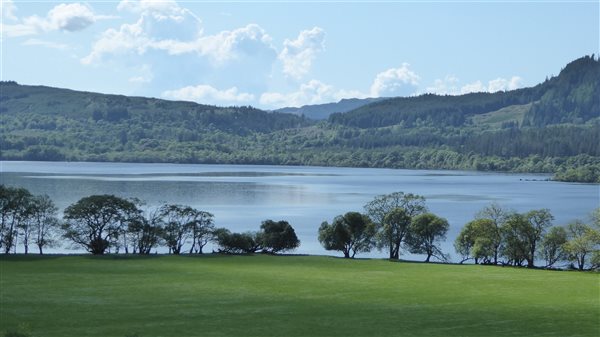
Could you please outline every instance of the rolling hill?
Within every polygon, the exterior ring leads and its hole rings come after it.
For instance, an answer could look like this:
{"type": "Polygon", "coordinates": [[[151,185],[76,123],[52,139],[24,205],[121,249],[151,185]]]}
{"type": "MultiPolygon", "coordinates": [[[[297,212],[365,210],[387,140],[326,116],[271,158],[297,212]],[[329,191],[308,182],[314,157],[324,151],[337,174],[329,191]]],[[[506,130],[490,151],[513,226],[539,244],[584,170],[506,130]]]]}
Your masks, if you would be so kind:
{"type": "Polygon", "coordinates": [[[348,100],[321,106],[305,107],[320,113],[330,109],[348,109],[357,104],[357,108],[344,112],[338,112],[319,122],[295,114],[263,111],[252,107],[220,107],[150,98],[100,94],[40,86],[21,85],[9,81],[0,83],[0,158],[4,160],[52,160],[255,164],[348,166],[438,169],[458,169],[556,173],[556,179],[575,181],[600,182],[600,62],[593,56],[585,56],[568,64],[559,74],[533,87],[504,92],[443,96],[429,94],[413,97],[400,97],[370,101],[348,100]]]}

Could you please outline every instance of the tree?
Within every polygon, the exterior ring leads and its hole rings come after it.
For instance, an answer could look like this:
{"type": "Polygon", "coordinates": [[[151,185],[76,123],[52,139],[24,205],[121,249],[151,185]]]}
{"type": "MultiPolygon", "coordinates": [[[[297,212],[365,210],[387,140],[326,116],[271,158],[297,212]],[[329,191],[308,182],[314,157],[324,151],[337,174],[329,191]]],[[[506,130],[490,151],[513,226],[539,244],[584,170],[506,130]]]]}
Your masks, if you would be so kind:
{"type": "Polygon", "coordinates": [[[180,254],[182,248],[185,243],[192,235],[198,216],[198,211],[189,206],[173,204],[166,204],[161,207],[159,211],[160,217],[162,218],[163,228],[162,234],[170,253],[176,254],[180,254]]]}
{"type": "Polygon", "coordinates": [[[60,220],[56,217],[58,209],[48,195],[42,195],[40,196],[34,196],[32,200],[32,215],[34,238],[34,242],[37,246],[40,254],[43,254],[43,248],[54,245],[56,241],[55,241],[54,236],[60,227],[60,220]]]}
{"type": "Polygon", "coordinates": [[[463,256],[461,263],[469,259],[473,258],[477,265],[481,260],[484,264],[490,263],[494,255],[494,243],[496,229],[492,220],[488,219],[475,219],[464,226],[455,241],[454,245],[457,252],[463,256]]]}
{"type": "Polygon", "coordinates": [[[444,239],[449,228],[449,224],[446,219],[439,217],[432,213],[424,213],[413,218],[411,222],[407,239],[407,243],[409,247],[409,252],[416,254],[426,254],[427,256],[425,262],[429,262],[431,257],[433,256],[443,261],[447,261],[447,258],[438,245],[444,239]]]}
{"type": "Polygon", "coordinates": [[[244,253],[249,254],[254,253],[262,248],[260,243],[262,240],[259,233],[255,232],[237,233],[233,233],[227,229],[223,228],[219,228],[214,231],[214,237],[213,239],[219,247],[218,251],[222,253],[233,254],[240,254],[244,253]]]}
{"type": "Polygon", "coordinates": [[[272,253],[277,253],[281,251],[296,249],[300,244],[300,243],[292,226],[288,222],[283,220],[276,222],[272,220],[264,220],[261,225],[261,237],[263,250],[272,253]]]}
{"type": "Polygon", "coordinates": [[[529,246],[527,238],[527,234],[530,229],[529,224],[526,218],[523,214],[514,213],[507,218],[501,228],[502,240],[502,244],[500,248],[500,254],[507,259],[507,263],[516,266],[522,266],[527,259],[529,251],[529,246]]]}
{"type": "Polygon", "coordinates": [[[379,234],[379,243],[389,242],[390,254],[390,259],[398,259],[400,254],[400,249],[404,239],[408,232],[411,221],[411,218],[404,208],[396,208],[387,213],[384,218],[382,231],[379,234]]]}
{"type": "Polygon", "coordinates": [[[593,256],[595,251],[598,251],[598,245],[600,245],[600,233],[591,227],[580,221],[575,221],[567,225],[568,241],[563,246],[569,261],[576,261],[578,270],[583,270],[586,264],[586,260],[589,255],[593,256]]]}
{"type": "Polygon", "coordinates": [[[389,247],[389,259],[398,259],[401,244],[404,237],[407,226],[406,220],[410,221],[414,217],[427,211],[424,197],[410,193],[406,194],[402,192],[395,192],[390,194],[377,196],[363,207],[374,223],[378,232],[377,241],[378,248],[389,247]],[[387,216],[397,209],[404,210],[404,216],[397,210],[393,216],[387,216]],[[388,221],[386,224],[386,215],[388,221]]]}
{"type": "Polygon", "coordinates": [[[510,215],[515,212],[507,210],[498,204],[494,202],[487,206],[476,214],[476,219],[487,219],[491,220],[494,225],[495,229],[493,234],[491,243],[493,247],[493,263],[496,264],[498,263],[498,257],[500,252],[500,248],[502,241],[501,228],[504,223],[510,215]]]}
{"type": "Polygon", "coordinates": [[[161,220],[157,210],[153,212],[146,218],[140,214],[140,215],[130,220],[127,230],[133,249],[133,253],[144,254],[150,254],[152,248],[158,245],[162,234],[161,220]]]}
{"type": "Polygon", "coordinates": [[[136,205],[128,200],[112,195],[92,195],[81,199],[75,203],[67,207],[64,212],[65,223],[61,226],[64,232],[63,236],[74,243],[83,247],[92,254],[104,254],[108,248],[111,241],[117,240],[123,222],[129,221],[128,216],[136,211],[136,205]]]}
{"type": "Polygon", "coordinates": [[[564,227],[551,227],[550,229],[543,238],[541,242],[540,256],[546,263],[545,267],[550,268],[557,262],[566,259],[566,255],[563,247],[567,240],[567,232],[564,227]]]}
{"type": "Polygon", "coordinates": [[[552,224],[554,218],[548,209],[541,209],[537,210],[531,210],[524,215],[528,224],[525,234],[528,248],[527,261],[529,268],[534,268],[534,262],[539,243],[542,239],[547,230],[552,224]]]}
{"type": "Polygon", "coordinates": [[[0,247],[4,247],[4,254],[10,253],[11,249],[16,247],[18,235],[18,230],[26,226],[29,234],[29,219],[31,215],[31,202],[32,194],[26,189],[22,188],[6,187],[0,184],[0,200],[1,216],[0,221],[0,247]]]}
{"type": "Polygon", "coordinates": [[[325,221],[321,225],[319,229],[319,241],[326,250],[333,250],[342,251],[345,258],[354,258],[357,252],[369,252],[374,245],[375,227],[368,216],[355,212],[350,212],[336,217],[331,224],[325,221]]]}
{"type": "Polygon", "coordinates": [[[203,249],[208,243],[212,239],[213,233],[215,228],[213,220],[214,217],[212,213],[207,212],[203,211],[196,211],[196,217],[193,223],[192,228],[192,245],[190,249],[190,253],[194,252],[199,254],[203,254],[203,249]]]}

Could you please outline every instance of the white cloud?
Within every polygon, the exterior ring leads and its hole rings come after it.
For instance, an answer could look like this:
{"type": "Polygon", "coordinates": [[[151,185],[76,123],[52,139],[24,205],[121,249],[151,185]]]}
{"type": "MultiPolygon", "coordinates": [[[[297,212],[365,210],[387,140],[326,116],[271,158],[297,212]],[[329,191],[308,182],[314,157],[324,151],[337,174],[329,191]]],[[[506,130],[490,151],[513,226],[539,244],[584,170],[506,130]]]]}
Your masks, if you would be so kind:
{"type": "Polygon", "coordinates": [[[22,45],[29,46],[40,46],[50,48],[52,49],[65,50],[69,49],[69,45],[63,44],[47,41],[36,39],[30,38],[22,43],[22,45]]]}
{"type": "Polygon", "coordinates": [[[90,54],[80,60],[84,64],[91,64],[101,60],[104,54],[114,54],[125,53],[133,50],[142,55],[148,47],[150,41],[145,35],[143,31],[143,17],[139,21],[133,24],[122,24],[119,30],[111,29],[106,30],[99,39],[95,43],[90,54]]]}
{"type": "Polygon", "coordinates": [[[206,104],[209,103],[233,103],[233,104],[250,102],[254,100],[254,95],[239,91],[237,87],[233,87],[223,90],[219,90],[209,85],[202,84],[204,85],[189,86],[175,90],[170,90],[162,92],[162,96],[166,98],[178,100],[193,101],[206,104]]]}
{"type": "Polygon", "coordinates": [[[112,28],[105,31],[99,40],[95,42],[91,53],[81,60],[85,65],[100,61],[105,54],[122,54],[133,51],[140,55],[145,53],[149,49],[166,51],[169,55],[178,55],[192,53],[207,57],[216,64],[220,65],[228,61],[246,56],[259,55],[263,53],[276,53],[271,45],[271,38],[259,25],[252,24],[230,31],[223,31],[214,35],[206,35],[190,41],[183,41],[172,39],[157,39],[146,31],[154,22],[146,16],[141,16],[137,23],[131,24],[124,24],[117,30],[112,28]]]}
{"type": "Polygon", "coordinates": [[[162,0],[158,1],[154,0],[142,0],[138,1],[132,0],[123,0],[118,4],[117,9],[121,11],[128,11],[133,13],[149,15],[158,21],[167,20],[172,20],[178,22],[182,22],[188,13],[197,19],[195,15],[188,10],[179,6],[174,0],[162,0]]]}
{"type": "Polygon", "coordinates": [[[276,92],[266,92],[261,95],[259,101],[261,105],[277,108],[286,107],[299,107],[303,105],[327,103],[334,101],[338,101],[344,98],[365,98],[366,95],[358,91],[338,90],[332,86],[313,79],[310,81],[301,85],[298,91],[285,94],[276,92]]]}
{"type": "Polygon", "coordinates": [[[522,79],[518,76],[514,76],[509,79],[499,78],[489,81],[488,86],[488,91],[491,92],[503,91],[516,89],[522,86],[522,79]]]}
{"type": "Polygon", "coordinates": [[[484,92],[488,91],[487,87],[480,81],[479,80],[472,83],[467,84],[461,87],[460,89],[460,93],[463,94],[477,92],[484,92]]]}
{"type": "Polygon", "coordinates": [[[460,80],[453,75],[448,75],[443,79],[436,79],[433,85],[426,88],[425,92],[429,93],[433,93],[441,95],[452,94],[458,94],[460,91],[460,80]]]}
{"type": "Polygon", "coordinates": [[[522,78],[518,76],[514,76],[509,79],[499,78],[488,81],[487,86],[480,80],[470,83],[461,86],[458,78],[449,75],[442,79],[436,79],[433,85],[426,88],[425,92],[443,95],[457,95],[478,92],[489,92],[491,93],[499,91],[513,90],[522,87],[522,78]]]}
{"type": "Polygon", "coordinates": [[[18,19],[15,13],[17,9],[12,0],[3,0],[0,3],[0,5],[2,8],[3,19],[4,18],[14,21],[17,21],[18,19]]]}
{"type": "Polygon", "coordinates": [[[392,68],[378,74],[371,85],[370,91],[370,95],[374,97],[391,96],[396,96],[413,94],[419,83],[420,78],[416,73],[409,69],[409,64],[404,62],[400,68],[392,68]]]}
{"type": "Polygon", "coordinates": [[[207,56],[217,64],[222,64],[230,60],[239,58],[244,55],[260,54],[266,50],[274,53],[274,49],[271,45],[271,37],[258,25],[252,23],[247,26],[230,31],[223,31],[217,34],[213,35],[202,36],[193,41],[164,40],[152,42],[151,47],[157,49],[165,50],[172,55],[177,55],[186,53],[195,52],[202,56],[207,56]]]}
{"type": "Polygon", "coordinates": [[[279,55],[279,59],[283,62],[283,73],[296,79],[300,79],[309,71],[316,56],[320,52],[324,50],[324,45],[325,33],[323,29],[319,27],[315,27],[310,30],[303,30],[295,40],[286,39],[284,42],[284,47],[279,55]]]}
{"type": "Polygon", "coordinates": [[[19,21],[15,14],[16,8],[10,0],[7,7],[8,11],[4,16],[18,22],[14,24],[2,24],[3,33],[10,37],[31,35],[35,35],[44,32],[59,30],[71,32],[81,31],[100,19],[111,18],[108,16],[95,15],[91,8],[85,5],[78,3],[60,4],[51,9],[44,18],[36,15],[26,17],[19,21]]]}

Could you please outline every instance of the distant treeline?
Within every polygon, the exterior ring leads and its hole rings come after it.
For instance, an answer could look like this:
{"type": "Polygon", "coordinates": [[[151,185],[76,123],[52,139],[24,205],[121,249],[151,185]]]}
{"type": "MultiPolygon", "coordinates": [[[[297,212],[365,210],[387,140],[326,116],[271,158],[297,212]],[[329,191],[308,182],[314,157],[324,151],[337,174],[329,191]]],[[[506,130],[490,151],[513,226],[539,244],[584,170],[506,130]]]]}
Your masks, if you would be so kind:
{"type": "MultiPolygon", "coordinates": [[[[202,254],[206,245],[211,242],[217,247],[213,252],[232,254],[249,254],[259,252],[274,254],[296,249],[300,244],[294,229],[287,221],[264,220],[257,231],[234,233],[227,229],[215,227],[213,214],[184,205],[166,204],[151,210],[143,210],[143,202],[136,199],[126,199],[111,195],[94,195],[82,198],[65,209],[63,219],[57,217],[58,209],[47,195],[33,195],[26,189],[0,185],[1,226],[0,231],[0,248],[4,254],[15,253],[19,245],[23,246],[24,253],[28,255],[30,246],[36,246],[41,255],[45,248],[60,246],[64,240],[95,255],[108,253],[150,254],[159,247],[166,247],[169,254],[202,254]]],[[[570,262],[570,268],[581,270],[600,268],[600,207],[593,212],[590,225],[577,220],[564,227],[552,225],[553,215],[546,209],[532,210],[522,214],[504,208],[497,204],[491,204],[480,211],[474,220],[466,224],[455,241],[455,249],[462,257],[461,263],[468,260],[483,264],[523,266],[533,268],[537,259],[544,260],[543,268],[552,268],[562,262],[570,262]]],[[[332,222],[323,221],[318,231],[318,240],[326,250],[341,251],[346,258],[354,258],[356,254],[373,250],[388,251],[389,259],[398,260],[403,251],[426,256],[425,263],[433,258],[445,263],[450,261],[448,254],[441,251],[440,244],[445,238],[450,225],[447,220],[428,211],[424,197],[410,193],[396,192],[377,196],[364,206],[365,213],[349,212],[335,217],[332,222]]]]}

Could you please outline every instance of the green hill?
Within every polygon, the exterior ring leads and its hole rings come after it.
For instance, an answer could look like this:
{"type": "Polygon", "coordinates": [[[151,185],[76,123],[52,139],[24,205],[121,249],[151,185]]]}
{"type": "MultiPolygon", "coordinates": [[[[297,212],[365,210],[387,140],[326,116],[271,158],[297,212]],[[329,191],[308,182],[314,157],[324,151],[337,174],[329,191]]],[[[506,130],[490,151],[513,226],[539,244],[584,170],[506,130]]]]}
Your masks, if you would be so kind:
{"type": "Polygon", "coordinates": [[[374,101],[347,112],[331,114],[328,120],[318,122],[288,113],[268,112],[250,107],[218,107],[187,102],[177,102],[151,98],[108,95],[39,86],[20,85],[13,82],[0,82],[0,160],[54,160],[250,164],[308,165],[436,169],[458,169],[556,173],[556,179],[600,183],[600,61],[590,55],[569,63],[559,74],[533,87],[497,93],[475,93],[457,96],[422,95],[415,97],[399,97],[374,101]]]}
{"type": "Polygon", "coordinates": [[[598,336],[599,288],[600,274],[472,265],[445,265],[391,262],[384,260],[352,260],[328,257],[306,256],[150,256],[146,257],[120,256],[17,256],[0,256],[2,295],[0,299],[0,332],[31,332],[27,336],[65,337],[78,336],[374,336],[480,337],[521,336],[598,336]]]}
{"type": "Polygon", "coordinates": [[[418,125],[426,125],[435,127],[450,126],[456,127],[467,125],[474,116],[490,113],[510,106],[531,104],[524,114],[524,126],[533,126],[540,127],[552,124],[567,123],[582,124],[600,117],[600,61],[592,56],[586,56],[570,63],[561,71],[559,75],[533,87],[509,91],[492,93],[473,93],[456,96],[427,94],[415,97],[399,97],[369,104],[346,113],[335,113],[328,118],[331,123],[362,128],[372,128],[396,125],[411,127],[418,125]]]}

